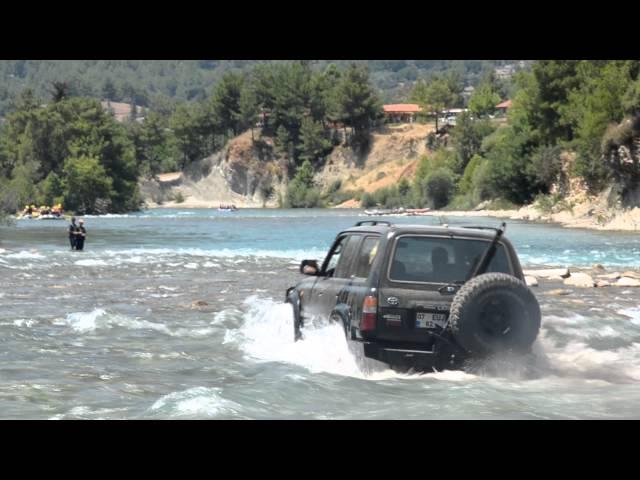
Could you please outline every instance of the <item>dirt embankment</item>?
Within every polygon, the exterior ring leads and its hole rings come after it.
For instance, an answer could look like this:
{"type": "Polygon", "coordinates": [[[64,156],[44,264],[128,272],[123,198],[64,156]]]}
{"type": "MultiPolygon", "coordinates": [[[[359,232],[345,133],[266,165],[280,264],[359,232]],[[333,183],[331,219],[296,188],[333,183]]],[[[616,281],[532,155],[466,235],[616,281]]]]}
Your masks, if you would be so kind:
{"type": "Polygon", "coordinates": [[[275,155],[272,141],[268,139],[257,142],[252,141],[251,132],[247,131],[230,141],[222,151],[192,164],[183,172],[177,172],[160,175],[154,180],[141,182],[141,191],[148,207],[214,208],[224,204],[233,204],[239,207],[276,207],[278,195],[284,188],[284,170],[281,164],[282,160],[275,155]],[[267,185],[272,185],[271,195],[265,198],[267,185]]]}
{"type": "MultiPolygon", "coordinates": [[[[251,132],[247,131],[230,141],[223,151],[192,164],[182,173],[177,172],[160,175],[155,181],[141,181],[141,190],[148,207],[210,208],[232,203],[239,207],[276,207],[278,195],[283,195],[286,189],[287,160],[277,153],[271,138],[263,137],[256,141],[252,140],[251,132]],[[272,195],[264,201],[265,185],[271,185],[273,189],[272,195]]],[[[342,189],[355,191],[360,189],[369,192],[397,183],[403,177],[410,179],[414,174],[418,160],[426,151],[425,141],[427,134],[433,130],[433,125],[408,124],[388,127],[374,133],[370,150],[364,158],[358,158],[348,146],[338,146],[327,158],[323,168],[315,175],[315,180],[323,190],[337,180],[341,181],[342,189]]],[[[353,200],[339,206],[343,208],[359,207],[359,203],[353,200]]],[[[258,132],[254,131],[254,138],[258,139],[258,132]]]]}
{"type": "MultiPolygon", "coordinates": [[[[427,152],[425,140],[428,134],[433,131],[433,124],[406,124],[386,127],[372,135],[371,147],[365,158],[358,159],[350,148],[341,146],[335,149],[328,158],[323,169],[316,176],[316,181],[325,188],[337,180],[341,180],[343,190],[362,190],[366,192],[373,192],[381,188],[387,187],[397,183],[402,178],[411,179],[416,170],[419,158],[427,152]]],[[[359,203],[353,199],[337,206],[341,208],[359,207],[359,203]]]]}

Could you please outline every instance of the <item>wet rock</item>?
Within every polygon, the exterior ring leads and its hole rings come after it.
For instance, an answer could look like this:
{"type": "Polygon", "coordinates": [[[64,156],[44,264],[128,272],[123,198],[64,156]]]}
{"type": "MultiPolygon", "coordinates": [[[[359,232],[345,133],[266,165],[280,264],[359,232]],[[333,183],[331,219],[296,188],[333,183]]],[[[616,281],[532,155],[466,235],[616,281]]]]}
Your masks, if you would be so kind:
{"type": "Polygon", "coordinates": [[[603,275],[598,275],[598,278],[609,280],[615,280],[619,279],[622,275],[618,272],[614,272],[614,273],[603,275]]]}
{"type": "Polygon", "coordinates": [[[569,286],[574,286],[584,288],[590,288],[595,286],[595,282],[591,276],[585,273],[578,272],[573,274],[568,278],[565,279],[563,283],[569,286]]]}
{"type": "Polygon", "coordinates": [[[605,269],[605,267],[601,264],[593,264],[592,267],[595,270],[604,271],[605,269]]]}
{"type": "Polygon", "coordinates": [[[626,276],[621,277],[623,278],[618,279],[616,283],[614,284],[615,286],[628,287],[640,287],[640,280],[639,280],[635,278],[631,278],[626,276]]]}
{"type": "Polygon", "coordinates": [[[560,276],[551,276],[553,277],[548,277],[547,280],[550,281],[563,282],[564,278],[560,276]]]}
{"type": "Polygon", "coordinates": [[[640,273],[639,273],[632,271],[626,271],[620,276],[622,277],[626,277],[638,280],[640,280],[640,273]]]}
{"type": "Polygon", "coordinates": [[[596,280],[595,285],[597,288],[608,287],[612,284],[608,281],[599,279],[601,280],[596,280]]]}
{"type": "Polygon", "coordinates": [[[560,289],[555,289],[547,292],[546,291],[546,295],[557,296],[561,296],[568,295],[572,293],[570,290],[560,289]]]}
{"type": "Polygon", "coordinates": [[[570,276],[569,268],[559,268],[557,269],[530,270],[524,270],[525,276],[531,276],[541,278],[559,277],[566,278],[570,276]]]}
{"type": "Polygon", "coordinates": [[[525,276],[525,283],[530,287],[538,286],[538,281],[536,277],[532,276],[525,276]]]}
{"type": "Polygon", "coordinates": [[[192,302],[192,308],[196,308],[208,306],[209,304],[205,301],[201,300],[197,300],[197,301],[192,302]]]}

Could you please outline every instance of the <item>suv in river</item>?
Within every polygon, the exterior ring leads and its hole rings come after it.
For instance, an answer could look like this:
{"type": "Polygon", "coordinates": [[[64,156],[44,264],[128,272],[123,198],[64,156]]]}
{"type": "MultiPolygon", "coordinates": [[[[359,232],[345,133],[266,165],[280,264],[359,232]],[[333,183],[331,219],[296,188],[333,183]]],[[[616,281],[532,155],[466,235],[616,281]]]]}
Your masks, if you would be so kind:
{"type": "Polygon", "coordinates": [[[314,317],[328,318],[343,325],[347,341],[363,343],[365,356],[385,363],[394,368],[422,370],[461,368],[467,359],[509,351],[528,354],[540,330],[540,309],[537,300],[525,283],[521,266],[513,246],[503,234],[506,224],[502,224],[501,228],[398,225],[377,221],[365,221],[339,233],[322,265],[313,260],[304,260],[300,266],[301,273],[310,276],[286,291],[286,300],[293,308],[295,341],[303,339],[304,325],[314,317]]]}

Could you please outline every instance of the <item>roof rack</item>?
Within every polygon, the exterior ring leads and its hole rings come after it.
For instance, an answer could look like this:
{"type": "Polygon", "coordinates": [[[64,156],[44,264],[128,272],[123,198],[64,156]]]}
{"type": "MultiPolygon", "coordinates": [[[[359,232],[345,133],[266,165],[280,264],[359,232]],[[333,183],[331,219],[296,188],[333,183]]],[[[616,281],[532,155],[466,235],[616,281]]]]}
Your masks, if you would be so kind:
{"type": "Polygon", "coordinates": [[[370,221],[361,221],[356,223],[355,226],[372,225],[372,226],[379,225],[384,225],[389,226],[393,225],[389,222],[385,221],[372,220],[368,220],[370,221]]]}
{"type": "Polygon", "coordinates": [[[479,225],[461,225],[460,228],[476,229],[485,230],[490,230],[495,231],[502,230],[502,231],[506,230],[506,224],[507,223],[503,222],[500,227],[481,226],[479,225]]]}

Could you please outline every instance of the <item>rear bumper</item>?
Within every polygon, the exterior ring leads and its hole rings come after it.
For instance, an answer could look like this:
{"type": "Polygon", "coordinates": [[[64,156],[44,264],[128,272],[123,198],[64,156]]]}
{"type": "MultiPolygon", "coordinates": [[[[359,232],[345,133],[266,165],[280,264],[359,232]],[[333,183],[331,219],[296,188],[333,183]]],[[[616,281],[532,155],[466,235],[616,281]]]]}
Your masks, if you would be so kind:
{"type": "Polygon", "coordinates": [[[460,354],[456,355],[449,349],[437,344],[430,350],[400,348],[375,342],[368,342],[364,341],[364,353],[365,357],[377,360],[388,364],[392,367],[411,368],[418,370],[449,369],[460,368],[464,359],[460,354]]]}

